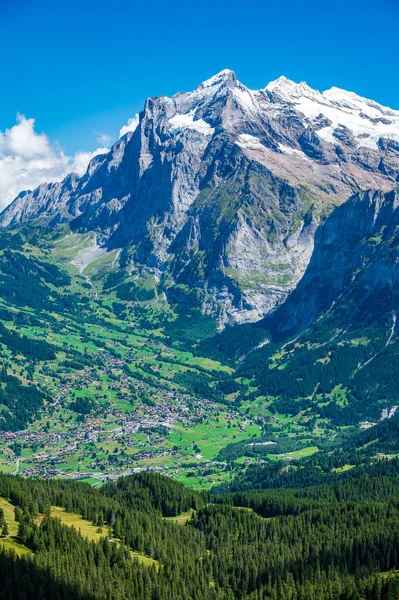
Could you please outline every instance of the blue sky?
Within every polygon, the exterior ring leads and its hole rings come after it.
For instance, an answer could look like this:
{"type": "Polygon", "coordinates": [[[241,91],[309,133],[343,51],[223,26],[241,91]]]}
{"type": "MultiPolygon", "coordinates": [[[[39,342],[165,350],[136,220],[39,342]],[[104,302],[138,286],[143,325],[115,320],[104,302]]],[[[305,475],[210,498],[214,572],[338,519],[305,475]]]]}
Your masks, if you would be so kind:
{"type": "Polygon", "coordinates": [[[398,40],[399,12],[396,0],[353,1],[262,1],[242,2],[210,0],[193,3],[184,1],[148,2],[89,0],[20,0],[0,0],[0,48],[3,59],[0,71],[3,91],[0,95],[0,130],[13,125],[17,112],[36,118],[36,128],[59,141],[68,152],[92,148],[98,133],[115,136],[124,122],[141,108],[146,97],[190,89],[222,68],[234,69],[242,82],[252,88],[262,87],[282,74],[297,81],[304,80],[313,87],[324,89],[335,84],[399,109],[399,61],[398,40]]]}
{"type": "Polygon", "coordinates": [[[146,97],[192,89],[200,82],[224,68],[233,69],[241,82],[252,88],[259,88],[283,74],[296,81],[304,80],[313,87],[323,90],[333,85],[354,91],[399,110],[398,41],[399,11],[396,0],[318,0],[285,0],[240,2],[221,0],[146,2],[90,0],[0,0],[0,47],[1,57],[0,132],[12,127],[18,113],[35,120],[35,132],[45,132],[52,144],[58,144],[69,156],[80,150],[94,150],[99,144],[98,139],[103,133],[115,140],[121,126],[141,108],[146,97]]]}

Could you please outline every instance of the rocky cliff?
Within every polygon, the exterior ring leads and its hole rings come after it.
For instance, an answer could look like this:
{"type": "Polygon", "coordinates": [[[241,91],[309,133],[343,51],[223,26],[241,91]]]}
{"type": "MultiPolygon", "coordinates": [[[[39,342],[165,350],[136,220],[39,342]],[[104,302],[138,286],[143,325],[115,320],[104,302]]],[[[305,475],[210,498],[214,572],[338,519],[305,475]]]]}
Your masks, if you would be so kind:
{"type": "Polygon", "coordinates": [[[335,323],[342,331],[350,324],[357,322],[364,326],[382,319],[395,329],[399,305],[399,188],[391,192],[371,191],[356,194],[333,212],[323,225],[316,231],[314,252],[303,278],[284,304],[268,320],[276,340],[301,332],[318,318],[335,315],[335,323]]]}

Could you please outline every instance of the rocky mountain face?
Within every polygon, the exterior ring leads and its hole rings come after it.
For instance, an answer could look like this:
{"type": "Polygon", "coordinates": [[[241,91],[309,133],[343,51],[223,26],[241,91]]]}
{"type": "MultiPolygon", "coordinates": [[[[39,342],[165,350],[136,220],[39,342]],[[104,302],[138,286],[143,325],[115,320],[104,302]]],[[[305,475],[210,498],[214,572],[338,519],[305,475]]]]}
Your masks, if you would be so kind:
{"type": "Polygon", "coordinates": [[[256,92],[239,83],[232,71],[225,70],[200,85],[192,92],[147,99],[137,129],[118,140],[108,153],[94,158],[82,178],[72,174],[62,182],[42,185],[34,191],[22,192],[0,217],[0,226],[8,227],[32,220],[41,220],[53,226],[68,222],[73,227],[96,232],[99,242],[108,249],[121,248],[120,262],[136,277],[150,272],[172,301],[183,302],[189,291],[196,290],[203,311],[217,316],[220,325],[255,321],[272,312],[298,284],[312,256],[314,234],[319,223],[338,205],[360,189],[377,188],[385,192],[394,187],[399,175],[399,112],[336,88],[321,93],[282,77],[256,92]]]}
{"type": "Polygon", "coordinates": [[[368,324],[383,321],[387,323],[389,331],[396,335],[396,321],[399,308],[399,188],[385,194],[380,191],[369,191],[356,194],[334,211],[316,233],[314,251],[307,270],[296,288],[281,307],[267,320],[276,339],[287,337],[302,331],[317,319],[335,316],[335,325],[342,331],[355,322],[361,323],[365,328],[368,324]]]}
{"type": "Polygon", "coordinates": [[[320,419],[329,419],[337,425],[361,425],[367,427],[396,413],[398,405],[397,390],[397,371],[399,362],[398,329],[399,291],[399,188],[390,192],[370,191],[357,193],[333,211],[316,233],[314,251],[304,275],[297,287],[274,313],[256,324],[253,329],[267,328],[272,335],[272,343],[260,346],[248,355],[241,365],[240,377],[253,378],[261,394],[275,397],[274,407],[295,415],[305,410],[316,411],[320,419]]]}

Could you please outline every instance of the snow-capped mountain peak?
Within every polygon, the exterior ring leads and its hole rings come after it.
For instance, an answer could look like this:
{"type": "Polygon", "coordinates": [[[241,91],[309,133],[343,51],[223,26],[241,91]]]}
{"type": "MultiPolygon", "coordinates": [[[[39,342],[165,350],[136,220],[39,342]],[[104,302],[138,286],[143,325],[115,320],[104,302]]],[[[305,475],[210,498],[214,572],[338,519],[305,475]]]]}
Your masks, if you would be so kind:
{"type": "Polygon", "coordinates": [[[259,90],[251,90],[237,80],[235,73],[226,68],[190,91],[147,99],[136,129],[119,139],[107,154],[92,160],[85,176],[43,186],[18,197],[0,216],[0,226],[4,227],[39,218],[52,226],[77,220],[79,228],[95,232],[102,244],[110,248],[127,248],[122,258],[137,275],[150,272],[174,284],[164,288],[173,300],[182,296],[180,285],[199,290],[203,311],[218,314],[219,323],[253,321],[272,311],[295,286],[305,270],[313,248],[313,235],[320,218],[360,189],[374,188],[389,191],[399,179],[399,113],[349,92],[335,88],[322,92],[282,77],[259,90]]]}
{"type": "MultiPolygon", "coordinates": [[[[233,71],[225,69],[198,85],[192,92],[178,93],[170,99],[163,97],[168,115],[168,127],[172,136],[188,130],[194,130],[209,137],[219,125],[237,136],[244,134],[253,135],[253,129],[257,129],[259,124],[268,122],[289,113],[289,105],[295,109],[304,129],[311,127],[320,139],[336,147],[351,144],[353,148],[365,148],[376,149],[381,137],[399,142],[399,112],[383,106],[373,101],[336,87],[322,92],[312,88],[305,82],[297,83],[283,76],[269,83],[265,88],[258,90],[251,90],[240,82],[233,71]],[[245,121],[244,131],[238,131],[237,127],[241,129],[245,121]]],[[[286,140],[278,138],[277,142],[286,145],[286,140]]]]}
{"type": "Polygon", "coordinates": [[[268,83],[264,90],[271,92],[286,100],[292,100],[303,96],[312,97],[317,97],[321,93],[311,88],[304,82],[297,83],[284,76],[282,76],[277,79],[268,83]]]}
{"type": "Polygon", "coordinates": [[[336,144],[340,136],[340,130],[346,128],[353,137],[353,144],[358,147],[376,148],[380,138],[392,139],[399,142],[399,111],[381,105],[374,101],[362,97],[354,93],[335,87],[322,92],[313,89],[303,82],[298,84],[283,76],[269,83],[265,89],[284,102],[292,103],[296,110],[303,114],[311,124],[316,125],[317,135],[327,142],[336,144]],[[322,116],[330,122],[324,127],[317,126],[322,116]]]}
{"type": "Polygon", "coordinates": [[[224,84],[229,83],[234,85],[237,81],[235,72],[229,69],[224,69],[216,74],[210,78],[199,84],[196,89],[202,89],[216,87],[224,84]]]}

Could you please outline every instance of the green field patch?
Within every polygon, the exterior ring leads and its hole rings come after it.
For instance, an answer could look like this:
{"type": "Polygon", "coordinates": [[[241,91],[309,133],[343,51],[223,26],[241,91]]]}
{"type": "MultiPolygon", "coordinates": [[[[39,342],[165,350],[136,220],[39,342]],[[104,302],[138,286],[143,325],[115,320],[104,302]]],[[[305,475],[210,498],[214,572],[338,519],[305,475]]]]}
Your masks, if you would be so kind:
{"type": "Polygon", "coordinates": [[[295,459],[299,459],[311,456],[320,450],[318,448],[317,446],[309,446],[296,451],[291,452],[284,455],[279,455],[280,457],[283,456],[287,458],[295,459]]]}
{"type": "Polygon", "coordinates": [[[360,345],[362,345],[366,346],[370,343],[370,339],[364,336],[362,337],[361,337],[353,339],[350,340],[351,345],[356,347],[360,345]]]}
{"type": "Polygon", "coordinates": [[[97,486],[100,484],[102,484],[102,480],[98,479],[94,477],[84,477],[80,479],[79,478],[79,482],[86,483],[93,486],[97,486]]]}
{"type": "Polygon", "coordinates": [[[103,531],[99,532],[97,527],[89,521],[83,519],[80,515],[67,512],[64,508],[60,507],[52,506],[50,516],[54,518],[59,518],[62,523],[70,527],[74,527],[83,537],[87,537],[89,541],[93,541],[97,542],[107,534],[103,531]]]}
{"type": "Polygon", "coordinates": [[[191,469],[185,470],[181,469],[172,477],[186,486],[196,490],[207,490],[211,489],[213,485],[217,485],[221,483],[230,482],[232,479],[233,475],[222,470],[215,470],[211,475],[204,475],[195,470],[191,469]]]}
{"type": "Polygon", "coordinates": [[[356,466],[354,465],[346,464],[341,467],[333,468],[332,470],[337,473],[342,473],[350,470],[354,468],[356,466]]]}
{"type": "Polygon", "coordinates": [[[164,520],[171,522],[174,522],[180,525],[183,525],[187,523],[192,517],[195,512],[193,508],[188,511],[180,514],[180,515],[173,517],[164,517],[164,520]]]}
{"type": "Polygon", "coordinates": [[[0,473],[15,473],[15,468],[16,470],[15,463],[10,462],[2,460],[0,460],[0,473]]]}
{"type": "Polygon", "coordinates": [[[169,440],[172,445],[176,445],[182,448],[182,452],[194,454],[199,458],[210,460],[216,457],[220,450],[234,441],[236,442],[251,438],[254,435],[260,435],[259,427],[255,425],[247,425],[244,430],[234,421],[228,420],[227,418],[219,417],[218,421],[211,421],[199,424],[191,428],[185,428],[182,426],[177,426],[169,436],[169,440]],[[199,452],[195,449],[199,447],[199,452]]]}

